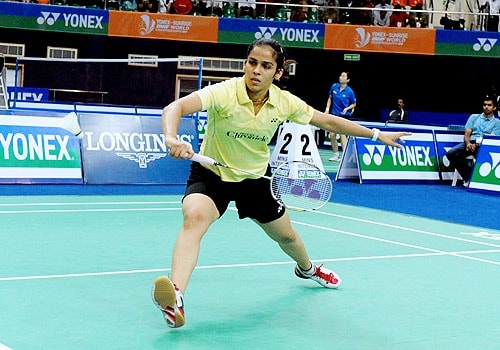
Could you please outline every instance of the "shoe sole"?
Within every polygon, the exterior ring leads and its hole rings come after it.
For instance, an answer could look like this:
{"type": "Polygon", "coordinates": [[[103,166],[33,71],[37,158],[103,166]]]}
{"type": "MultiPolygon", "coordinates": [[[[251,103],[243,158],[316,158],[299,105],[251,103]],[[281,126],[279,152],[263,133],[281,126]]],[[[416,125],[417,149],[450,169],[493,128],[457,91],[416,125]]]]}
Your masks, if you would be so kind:
{"type": "Polygon", "coordinates": [[[185,322],[184,316],[182,314],[178,309],[176,302],[176,295],[175,288],[172,282],[168,277],[164,276],[160,276],[154,281],[153,294],[153,298],[158,307],[163,310],[170,308],[175,310],[175,324],[173,328],[175,328],[183,326],[185,322]]]}

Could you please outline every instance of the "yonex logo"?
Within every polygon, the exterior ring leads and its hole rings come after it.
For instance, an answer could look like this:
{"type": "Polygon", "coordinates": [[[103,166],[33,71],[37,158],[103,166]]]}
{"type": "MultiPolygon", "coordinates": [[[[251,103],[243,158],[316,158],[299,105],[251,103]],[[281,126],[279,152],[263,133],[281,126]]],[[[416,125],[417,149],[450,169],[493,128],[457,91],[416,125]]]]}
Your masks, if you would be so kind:
{"type": "Polygon", "coordinates": [[[275,27],[260,27],[259,25],[258,29],[259,27],[260,32],[256,32],[254,36],[256,39],[260,39],[263,38],[268,39],[272,38],[272,37],[277,30],[277,28],[275,27]]]}
{"type": "MultiPolygon", "coordinates": [[[[406,146],[402,148],[388,147],[393,166],[401,166],[432,167],[433,165],[431,158],[431,147],[418,146],[406,146]]],[[[382,165],[386,146],[382,145],[374,145],[366,144],[365,147],[369,153],[364,153],[362,158],[365,165],[370,166],[372,163],[377,166],[382,165]]]]}
{"type": "Polygon", "coordinates": [[[487,177],[491,174],[493,173],[496,178],[500,180],[500,153],[496,153],[490,152],[489,153],[491,157],[492,161],[491,163],[487,162],[482,163],[479,168],[478,174],[482,177],[487,177]]]}
{"type": "Polygon", "coordinates": [[[56,22],[60,15],[60,13],[46,12],[42,11],[41,14],[41,16],[37,18],[37,22],[40,26],[41,25],[45,23],[48,25],[52,26],[56,22]]]}
{"type": "Polygon", "coordinates": [[[319,43],[319,30],[308,29],[292,28],[261,27],[258,27],[259,31],[254,34],[255,39],[265,38],[268,39],[272,37],[279,29],[280,40],[284,41],[295,42],[306,42],[310,43],[312,42],[319,43]]]}
{"type": "Polygon", "coordinates": [[[368,153],[364,153],[362,158],[365,165],[369,165],[373,163],[378,166],[382,165],[382,160],[384,155],[386,146],[382,145],[365,145],[366,149],[367,149],[368,153]]]}
{"type": "MultiPolygon", "coordinates": [[[[104,18],[103,16],[89,15],[81,15],[73,13],[63,13],[62,15],[64,22],[64,26],[68,27],[79,28],[104,29],[102,23],[104,18]]],[[[41,15],[37,19],[37,23],[40,25],[46,24],[50,26],[54,25],[61,15],[61,13],[57,13],[41,11],[41,15]]]]}
{"type": "Polygon", "coordinates": [[[356,30],[357,34],[354,39],[355,41],[354,43],[356,48],[361,48],[369,44],[371,38],[371,34],[367,32],[366,31],[364,28],[357,28],[356,30]]]}
{"type": "Polygon", "coordinates": [[[155,28],[156,24],[155,20],[151,19],[148,15],[142,15],[141,18],[142,21],[139,27],[139,33],[142,35],[147,35],[151,33],[155,28]]]}
{"type": "MultiPolygon", "coordinates": [[[[443,166],[447,168],[450,167],[450,162],[448,158],[447,158],[445,154],[442,158],[442,162],[443,166]]],[[[444,147],[444,151],[447,153],[452,147],[444,147]]]]}
{"type": "Polygon", "coordinates": [[[478,42],[473,45],[473,50],[477,52],[481,50],[481,49],[487,52],[491,51],[491,50],[496,43],[497,41],[497,39],[491,38],[477,38],[478,42]]]}

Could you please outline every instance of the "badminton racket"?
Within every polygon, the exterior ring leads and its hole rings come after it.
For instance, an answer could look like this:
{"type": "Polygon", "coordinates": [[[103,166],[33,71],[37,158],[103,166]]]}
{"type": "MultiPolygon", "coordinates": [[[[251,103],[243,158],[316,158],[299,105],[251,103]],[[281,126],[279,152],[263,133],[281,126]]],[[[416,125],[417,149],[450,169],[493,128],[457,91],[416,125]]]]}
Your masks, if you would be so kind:
{"type": "Polygon", "coordinates": [[[235,168],[219,162],[209,157],[195,153],[189,160],[209,165],[227,168],[268,179],[270,182],[270,190],[274,198],[288,209],[299,211],[309,211],[316,210],[324,206],[330,199],[333,188],[333,184],[329,176],[321,169],[315,165],[304,161],[288,161],[281,164],[275,169],[271,176],[260,175],[243,169],[235,168]]]}

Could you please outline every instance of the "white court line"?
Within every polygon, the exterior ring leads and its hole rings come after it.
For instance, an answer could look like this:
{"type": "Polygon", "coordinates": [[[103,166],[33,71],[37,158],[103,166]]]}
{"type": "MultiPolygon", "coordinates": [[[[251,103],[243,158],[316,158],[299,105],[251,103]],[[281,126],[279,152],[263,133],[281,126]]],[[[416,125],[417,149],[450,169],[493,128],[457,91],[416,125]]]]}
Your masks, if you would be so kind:
{"type": "MultiPolygon", "coordinates": [[[[387,227],[394,228],[406,231],[414,232],[432,236],[454,240],[470,243],[472,243],[499,248],[500,248],[500,244],[489,243],[457,237],[442,234],[416,229],[401,226],[363,219],[347,216],[325,212],[317,211],[317,213],[325,215],[330,216],[347,219],[353,221],[357,221],[370,224],[387,227]]],[[[323,228],[325,227],[319,226],[317,228],[323,228]]]]}
{"type": "MultiPolygon", "coordinates": [[[[464,253],[448,252],[431,248],[389,240],[371,236],[354,233],[341,230],[334,229],[322,226],[310,224],[295,221],[291,221],[294,223],[305,226],[312,227],[320,229],[343,234],[376,241],[407,247],[438,253],[444,255],[448,255],[462,258],[486,263],[500,266],[500,261],[489,260],[463,255],[462,254],[464,253]]],[[[484,245],[496,247],[500,248],[500,245],[488,244],[484,244],[484,245]]],[[[465,240],[468,242],[481,244],[484,242],[478,242],[470,240],[465,240]]],[[[452,239],[455,237],[451,237],[442,235],[443,238],[448,238],[452,239]]],[[[497,250],[487,250],[486,252],[497,252],[497,250]]]]}
{"type": "MultiPolygon", "coordinates": [[[[354,233],[306,223],[293,220],[291,221],[296,224],[317,228],[328,231],[354,236],[365,239],[374,240],[397,245],[419,249],[430,252],[425,254],[409,254],[382,256],[376,256],[345,258],[321,259],[314,260],[314,262],[320,262],[351,261],[360,260],[400,258],[427,256],[443,256],[448,255],[495,265],[500,265],[500,262],[477,258],[463,255],[463,254],[492,253],[500,252],[500,250],[484,250],[453,252],[448,252],[420,246],[364,235],[354,233]]],[[[44,279],[109,275],[160,272],[161,271],[168,271],[171,269],[149,269],[147,270],[136,270],[105,272],[101,272],[74,274],[30,276],[8,277],[0,278],[0,281],[25,280],[28,279],[44,279]]],[[[439,237],[449,239],[453,239],[483,245],[500,248],[500,245],[460,238],[419,230],[388,224],[347,216],[317,211],[317,213],[377,225],[395,228],[439,237]]],[[[253,266],[263,266],[283,264],[295,264],[295,262],[275,262],[273,263],[259,263],[247,264],[225,265],[203,266],[197,266],[196,269],[230,267],[253,266]]],[[[129,211],[133,210],[137,211],[154,210],[180,210],[180,208],[173,208],[169,209],[159,208],[132,208],[128,209],[117,209],[112,211],[129,211]]],[[[50,212],[109,211],[106,209],[78,210],[55,210],[50,212]]],[[[236,208],[228,208],[232,211],[236,208]]],[[[37,212],[48,212],[42,210],[37,212]]],[[[23,211],[28,213],[34,211],[23,211]]],[[[5,213],[11,213],[6,210],[5,213]]]]}
{"type": "MultiPolygon", "coordinates": [[[[32,280],[50,279],[71,278],[92,277],[99,276],[120,275],[163,272],[167,272],[171,270],[170,268],[158,268],[154,269],[125,270],[119,271],[97,272],[66,274],[42,275],[1,277],[0,282],[9,281],[32,280]]],[[[465,254],[500,252],[500,250],[481,250],[479,251],[447,252],[419,253],[376,256],[370,256],[346,258],[314,259],[310,261],[315,263],[328,262],[351,261],[377,260],[384,259],[397,259],[418,257],[441,256],[465,254]]],[[[270,266],[295,264],[294,260],[284,262],[249,263],[235,264],[222,264],[214,265],[196,266],[195,270],[209,269],[232,268],[270,266]]],[[[496,265],[500,265],[499,261],[496,265]]]]}
{"type": "Polygon", "coordinates": [[[0,203],[0,207],[11,207],[34,206],[73,206],[94,205],[138,205],[143,204],[147,205],[154,204],[179,204],[179,201],[161,201],[149,202],[135,201],[133,202],[57,202],[23,203],[0,203]]]}
{"type": "Polygon", "coordinates": [[[43,210],[4,210],[0,211],[0,214],[20,214],[43,213],[65,213],[86,212],[120,212],[143,211],[180,211],[182,208],[130,208],[126,209],[122,208],[115,208],[111,209],[101,208],[96,209],[65,209],[43,210]]]}
{"type": "Polygon", "coordinates": [[[0,350],[13,350],[13,349],[1,343],[0,344],[0,350]]]}

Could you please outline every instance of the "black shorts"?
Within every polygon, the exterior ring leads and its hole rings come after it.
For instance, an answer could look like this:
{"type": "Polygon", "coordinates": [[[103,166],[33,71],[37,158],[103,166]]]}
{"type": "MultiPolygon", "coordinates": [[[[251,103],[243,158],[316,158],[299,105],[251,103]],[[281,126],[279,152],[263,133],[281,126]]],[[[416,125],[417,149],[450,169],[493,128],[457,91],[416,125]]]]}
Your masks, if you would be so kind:
{"type": "MultiPolygon", "coordinates": [[[[200,165],[199,163],[193,162],[188,180],[184,197],[193,193],[200,193],[206,195],[212,199],[218,210],[221,217],[227,209],[230,202],[234,201],[238,212],[239,218],[242,219],[248,217],[256,220],[261,223],[267,223],[275,220],[281,217],[285,212],[284,206],[275,200],[271,194],[269,180],[265,178],[253,179],[246,179],[240,182],[225,182],[216,174],[200,165]]],[[[269,165],[266,174],[270,177],[271,171],[269,165]]]]}

